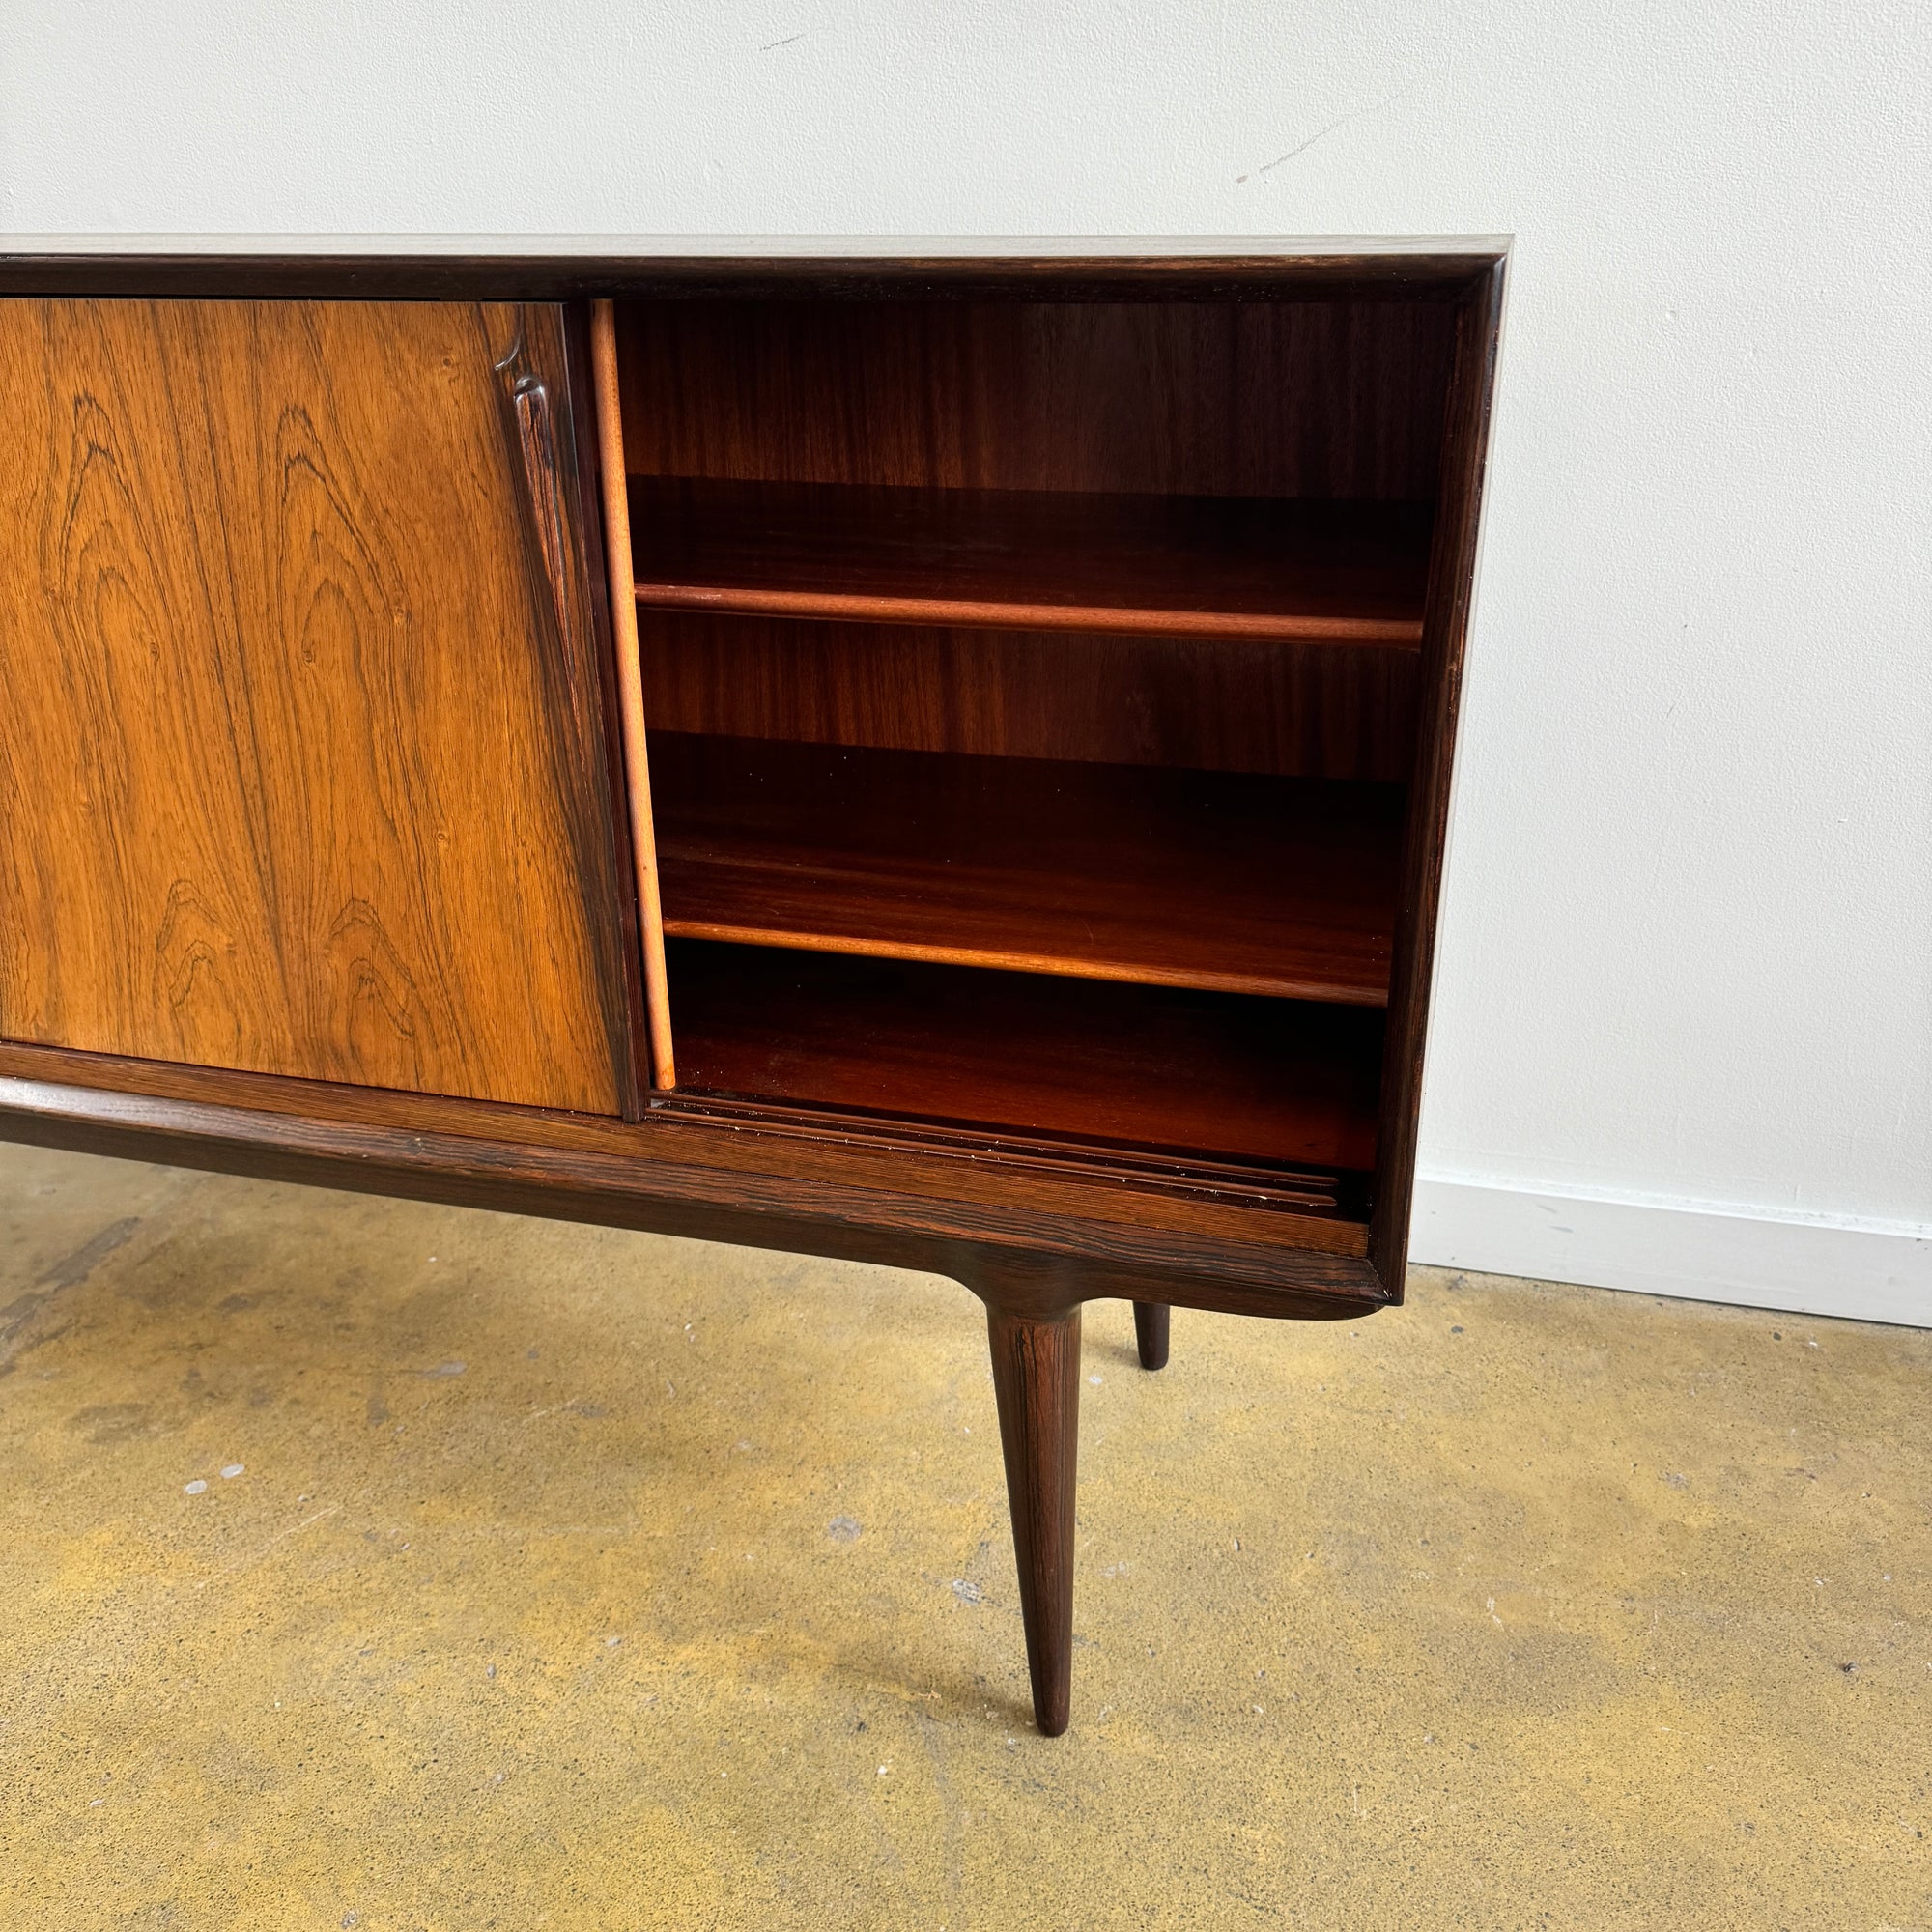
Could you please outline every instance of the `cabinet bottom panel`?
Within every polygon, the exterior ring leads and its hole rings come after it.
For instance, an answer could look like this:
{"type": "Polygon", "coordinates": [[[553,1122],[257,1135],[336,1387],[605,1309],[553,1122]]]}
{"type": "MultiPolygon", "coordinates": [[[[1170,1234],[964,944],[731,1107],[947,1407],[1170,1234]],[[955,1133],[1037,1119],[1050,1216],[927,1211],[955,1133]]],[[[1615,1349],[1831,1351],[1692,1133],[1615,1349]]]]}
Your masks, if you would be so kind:
{"type": "Polygon", "coordinates": [[[1373,1169],[1383,1015],[1376,1009],[678,939],[668,948],[683,1090],[861,1109],[871,1112],[1357,1173],[1373,1169]]]}

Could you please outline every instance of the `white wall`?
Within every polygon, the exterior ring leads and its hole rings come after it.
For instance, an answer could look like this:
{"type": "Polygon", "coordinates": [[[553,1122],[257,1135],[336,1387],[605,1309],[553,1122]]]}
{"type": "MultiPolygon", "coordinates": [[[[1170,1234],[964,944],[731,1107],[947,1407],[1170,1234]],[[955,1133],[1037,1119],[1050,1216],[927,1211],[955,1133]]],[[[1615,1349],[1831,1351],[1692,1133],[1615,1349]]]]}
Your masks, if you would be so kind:
{"type": "Polygon", "coordinates": [[[1516,245],[1425,1123],[1420,1258],[1932,1321],[1932,169],[1928,162],[1932,11],[1916,0],[1342,0],[938,5],[910,0],[750,0],[708,8],[633,0],[354,0],[328,7],[266,0],[11,0],[0,65],[0,229],[44,232],[1270,235],[1514,233],[1516,245]]]}

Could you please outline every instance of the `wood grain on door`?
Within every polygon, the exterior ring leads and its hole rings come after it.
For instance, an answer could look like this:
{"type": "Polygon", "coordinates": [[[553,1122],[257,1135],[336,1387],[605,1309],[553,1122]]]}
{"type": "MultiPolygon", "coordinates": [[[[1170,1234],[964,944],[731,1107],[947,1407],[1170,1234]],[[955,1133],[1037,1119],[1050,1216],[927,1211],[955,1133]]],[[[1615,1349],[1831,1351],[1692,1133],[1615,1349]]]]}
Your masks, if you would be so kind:
{"type": "Polygon", "coordinates": [[[623,922],[561,311],[516,304],[16,299],[0,308],[0,1037],[215,1066],[609,1114],[625,1111],[634,1092],[623,922]]]}

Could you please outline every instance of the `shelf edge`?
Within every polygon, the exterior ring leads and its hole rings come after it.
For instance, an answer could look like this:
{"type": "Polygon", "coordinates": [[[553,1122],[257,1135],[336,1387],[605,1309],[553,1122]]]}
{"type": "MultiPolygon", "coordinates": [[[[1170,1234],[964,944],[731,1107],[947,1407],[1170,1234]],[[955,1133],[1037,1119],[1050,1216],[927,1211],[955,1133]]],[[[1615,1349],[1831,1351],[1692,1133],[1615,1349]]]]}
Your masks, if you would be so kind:
{"type": "Polygon", "coordinates": [[[640,582],[636,584],[636,601],[644,608],[835,621],[1208,639],[1318,642],[1420,650],[1422,619],[1311,616],[1264,612],[1207,612],[1138,608],[1014,604],[1006,602],[781,591],[640,582]]]}
{"type": "Polygon", "coordinates": [[[768,948],[1011,971],[1055,977],[1301,1000],[1315,1004],[1382,1009],[1388,1004],[1387,989],[1314,978],[1141,968],[1128,962],[875,939],[862,936],[758,927],[667,917],[664,928],[666,936],[768,948]]]}

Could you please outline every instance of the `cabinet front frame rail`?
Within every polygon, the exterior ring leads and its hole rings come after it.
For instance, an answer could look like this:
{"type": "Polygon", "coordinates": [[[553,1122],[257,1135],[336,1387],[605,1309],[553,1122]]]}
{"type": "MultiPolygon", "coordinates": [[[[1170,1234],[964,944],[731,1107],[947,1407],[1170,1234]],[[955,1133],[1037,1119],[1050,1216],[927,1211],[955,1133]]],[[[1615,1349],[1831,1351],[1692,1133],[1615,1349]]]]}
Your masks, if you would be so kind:
{"type": "Polygon", "coordinates": [[[1033,1178],[794,1127],[782,1109],[769,1109],[774,1131],[761,1134],[755,1106],[715,1120],[683,1108],[654,1110],[635,1122],[0,1043],[0,1137],[17,1142],[290,1182],[499,1210],[918,1269],[956,1279],[983,1299],[1052,1312],[1094,1298],[1151,1299],[1214,1311],[1286,1319],[1344,1319],[1375,1312],[1396,1298],[1361,1250],[1357,1224],[1308,1217],[1294,1245],[1280,1244],[1281,1213],[1239,1206],[1191,1210],[1157,1192],[1033,1178]]]}

